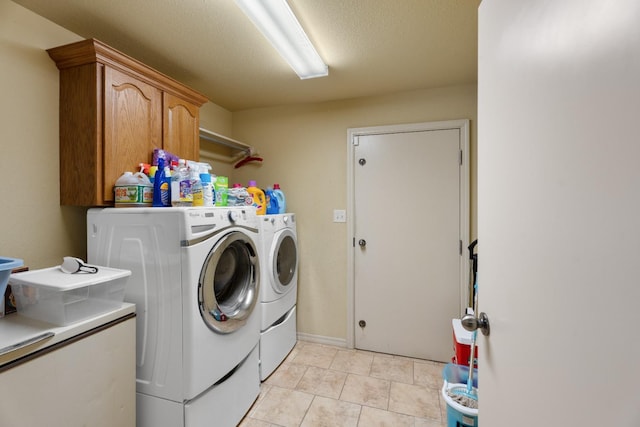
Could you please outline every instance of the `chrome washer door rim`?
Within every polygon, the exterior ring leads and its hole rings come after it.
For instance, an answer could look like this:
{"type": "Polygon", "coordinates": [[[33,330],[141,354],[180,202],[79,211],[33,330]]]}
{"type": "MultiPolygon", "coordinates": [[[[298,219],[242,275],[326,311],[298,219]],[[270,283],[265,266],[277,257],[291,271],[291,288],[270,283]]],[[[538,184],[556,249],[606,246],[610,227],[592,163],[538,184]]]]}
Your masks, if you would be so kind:
{"type": "Polygon", "coordinates": [[[206,325],[215,332],[224,333],[231,333],[242,327],[252,313],[259,296],[259,262],[256,248],[252,240],[242,232],[234,231],[222,237],[214,246],[208,254],[200,274],[198,286],[198,303],[200,312],[206,325]]]}
{"type": "Polygon", "coordinates": [[[290,230],[286,230],[279,235],[275,244],[275,248],[273,256],[272,273],[277,293],[284,293],[296,285],[293,280],[296,275],[298,264],[298,257],[297,242],[294,234],[290,230]]]}

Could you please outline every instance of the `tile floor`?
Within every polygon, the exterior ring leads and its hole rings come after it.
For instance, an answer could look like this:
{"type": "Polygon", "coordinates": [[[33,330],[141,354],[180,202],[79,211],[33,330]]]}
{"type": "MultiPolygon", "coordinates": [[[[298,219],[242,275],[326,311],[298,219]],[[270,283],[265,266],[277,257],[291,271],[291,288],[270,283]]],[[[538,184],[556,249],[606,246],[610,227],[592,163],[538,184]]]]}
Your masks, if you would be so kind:
{"type": "Polygon", "coordinates": [[[260,395],[241,423],[239,427],[321,427],[379,427],[446,427],[446,404],[441,397],[442,378],[441,374],[444,364],[423,360],[358,350],[354,350],[302,341],[298,341],[295,347],[278,369],[261,385],[260,395]]]}

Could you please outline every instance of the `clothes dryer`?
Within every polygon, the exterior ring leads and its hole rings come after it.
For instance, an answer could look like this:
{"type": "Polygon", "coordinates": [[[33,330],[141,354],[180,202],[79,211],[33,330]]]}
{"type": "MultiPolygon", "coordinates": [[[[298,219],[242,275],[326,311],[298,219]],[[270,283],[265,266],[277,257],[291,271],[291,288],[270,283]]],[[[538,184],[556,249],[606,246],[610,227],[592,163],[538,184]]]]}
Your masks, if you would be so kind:
{"type": "Polygon", "coordinates": [[[132,273],[125,292],[125,300],[137,304],[136,370],[137,427],[194,427],[207,425],[236,426],[259,394],[259,347],[260,329],[258,230],[258,220],[253,207],[234,208],[121,208],[89,209],[87,220],[88,261],[93,264],[130,269],[132,273]]]}
{"type": "Polygon", "coordinates": [[[260,289],[260,302],[262,314],[260,346],[260,372],[261,380],[265,380],[277,367],[284,359],[294,346],[297,338],[296,317],[296,306],[298,279],[298,252],[296,222],[296,215],[291,213],[259,216],[260,255],[262,276],[262,281],[260,289]]]}

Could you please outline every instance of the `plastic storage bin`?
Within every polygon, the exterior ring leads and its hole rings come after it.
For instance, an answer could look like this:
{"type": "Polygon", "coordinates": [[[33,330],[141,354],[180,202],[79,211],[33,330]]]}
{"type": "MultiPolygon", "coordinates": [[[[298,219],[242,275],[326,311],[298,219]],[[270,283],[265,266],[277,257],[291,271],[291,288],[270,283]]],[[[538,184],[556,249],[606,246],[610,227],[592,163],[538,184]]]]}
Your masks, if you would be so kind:
{"type": "Polygon", "coordinates": [[[16,300],[16,308],[21,315],[61,326],[66,325],[93,317],[121,307],[124,299],[125,286],[132,271],[99,266],[96,274],[82,273],[70,274],[64,273],[58,266],[45,269],[28,271],[11,275],[9,280],[16,300]]]}
{"type": "MultiPolygon", "coordinates": [[[[468,366],[452,364],[446,364],[443,370],[444,383],[442,389],[442,395],[447,405],[447,427],[478,427],[478,408],[468,408],[456,402],[449,396],[447,392],[450,388],[459,386],[466,387],[468,379],[469,371],[468,366]]],[[[473,386],[476,390],[478,386],[477,377],[477,369],[474,368],[473,382],[473,386]]]]}

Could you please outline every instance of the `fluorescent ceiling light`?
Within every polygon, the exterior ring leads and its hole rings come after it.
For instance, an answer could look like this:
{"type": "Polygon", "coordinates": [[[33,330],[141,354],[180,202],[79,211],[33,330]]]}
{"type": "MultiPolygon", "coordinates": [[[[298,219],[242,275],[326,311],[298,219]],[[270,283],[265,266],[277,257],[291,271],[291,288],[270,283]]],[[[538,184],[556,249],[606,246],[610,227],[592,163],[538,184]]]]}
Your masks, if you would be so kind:
{"type": "Polygon", "coordinates": [[[290,7],[285,0],[235,0],[237,4],[294,70],[301,79],[328,76],[328,68],[313,46],[290,7]]]}

